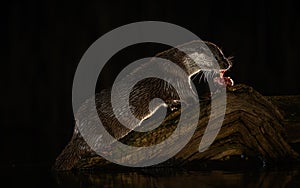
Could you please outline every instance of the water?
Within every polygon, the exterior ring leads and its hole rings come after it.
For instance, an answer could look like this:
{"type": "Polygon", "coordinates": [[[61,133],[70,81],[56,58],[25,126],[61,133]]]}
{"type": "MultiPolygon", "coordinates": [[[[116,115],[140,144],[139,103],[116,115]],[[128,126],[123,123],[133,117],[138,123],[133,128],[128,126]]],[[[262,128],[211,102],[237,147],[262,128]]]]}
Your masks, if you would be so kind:
{"type": "Polygon", "coordinates": [[[170,169],[142,170],[126,172],[87,172],[61,172],[59,173],[51,171],[49,168],[37,166],[24,166],[22,167],[12,167],[8,169],[1,175],[2,183],[8,187],[56,187],[67,188],[71,187],[90,188],[99,187],[108,188],[151,187],[160,188],[169,187],[176,188],[201,187],[205,188],[218,187],[226,188],[227,187],[262,187],[260,188],[269,187],[275,188],[290,187],[300,187],[300,180],[299,167],[284,169],[278,169],[272,170],[260,169],[244,171],[226,171],[222,170],[200,171],[172,170],[170,169]]]}

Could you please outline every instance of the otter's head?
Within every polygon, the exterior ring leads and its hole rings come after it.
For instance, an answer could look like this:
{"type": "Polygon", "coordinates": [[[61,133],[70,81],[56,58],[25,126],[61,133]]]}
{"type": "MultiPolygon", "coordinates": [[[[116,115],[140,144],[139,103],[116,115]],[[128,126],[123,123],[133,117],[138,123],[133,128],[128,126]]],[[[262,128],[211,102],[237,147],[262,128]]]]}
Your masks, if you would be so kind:
{"type": "Polygon", "coordinates": [[[186,71],[192,76],[199,74],[201,74],[200,79],[206,80],[212,78],[217,84],[233,85],[233,80],[229,77],[224,77],[225,72],[229,70],[232,66],[232,61],[231,63],[230,58],[226,58],[223,53],[221,49],[216,45],[210,42],[194,41],[183,45],[178,48],[185,53],[182,60],[184,63],[186,71]]]}
{"type": "Polygon", "coordinates": [[[219,66],[221,70],[229,70],[232,66],[232,61],[231,63],[230,58],[226,58],[223,53],[221,49],[216,45],[210,42],[208,42],[206,41],[205,43],[209,49],[212,53],[212,54],[217,61],[219,66]]]}
{"type": "Polygon", "coordinates": [[[201,74],[200,79],[206,80],[212,77],[216,83],[220,84],[233,85],[233,80],[229,77],[224,77],[225,72],[231,68],[232,64],[229,58],[225,57],[221,49],[216,45],[210,42],[205,42],[198,40],[180,45],[175,48],[172,48],[156,55],[156,57],[159,57],[167,59],[171,61],[179,66],[184,70],[185,70],[190,77],[201,74]]]}

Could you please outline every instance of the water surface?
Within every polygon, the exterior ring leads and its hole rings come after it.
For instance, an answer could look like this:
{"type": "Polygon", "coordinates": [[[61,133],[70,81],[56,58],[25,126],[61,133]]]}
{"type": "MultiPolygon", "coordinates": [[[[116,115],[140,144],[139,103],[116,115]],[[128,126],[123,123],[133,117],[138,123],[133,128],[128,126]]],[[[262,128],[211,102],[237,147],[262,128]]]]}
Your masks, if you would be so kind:
{"type": "Polygon", "coordinates": [[[208,171],[194,171],[167,169],[137,170],[128,172],[113,171],[99,172],[84,171],[86,172],[63,172],[57,173],[48,168],[37,166],[25,166],[21,167],[13,167],[7,170],[1,176],[6,183],[7,187],[40,187],[85,188],[103,187],[104,188],[119,188],[139,187],[160,188],[169,187],[176,188],[201,187],[205,188],[216,187],[231,187],[262,187],[260,188],[269,187],[275,188],[288,187],[300,187],[300,182],[299,167],[284,169],[272,169],[274,170],[261,169],[238,171],[212,170],[208,171]]]}

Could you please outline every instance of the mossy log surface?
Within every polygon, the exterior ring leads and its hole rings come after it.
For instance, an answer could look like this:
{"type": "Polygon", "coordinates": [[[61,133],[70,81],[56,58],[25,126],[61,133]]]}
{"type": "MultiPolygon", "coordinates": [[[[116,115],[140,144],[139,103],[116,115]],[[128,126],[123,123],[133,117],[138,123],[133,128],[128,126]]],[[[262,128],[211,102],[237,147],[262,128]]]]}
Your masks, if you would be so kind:
{"type": "MultiPolygon", "coordinates": [[[[180,167],[200,165],[198,167],[204,167],[211,163],[220,164],[231,162],[236,165],[243,164],[251,164],[256,161],[262,165],[280,163],[284,161],[297,161],[300,155],[288,144],[300,142],[299,129],[299,110],[300,96],[282,96],[266,97],[261,95],[251,87],[239,83],[238,85],[227,88],[227,103],[225,117],[222,127],[212,145],[205,152],[198,152],[200,142],[208,123],[210,111],[210,102],[201,102],[201,110],[197,128],[193,136],[186,146],[178,153],[173,157],[167,161],[156,166],[180,167]]],[[[60,171],[65,170],[97,169],[112,168],[121,168],[121,166],[116,165],[104,159],[93,151],[86,143],[78,131],[75,126],[74,134],[71,140],[56,160],[53,168],[60,171]]],[[[145,146],[158,143],[168,137],[176,127],[176,123],[180,117],[180,110],[175,110],[167,116],[164,122],[156,129],[147,134],[131,133],[120,139],[123,143],[138,146],[145,146]]]]}

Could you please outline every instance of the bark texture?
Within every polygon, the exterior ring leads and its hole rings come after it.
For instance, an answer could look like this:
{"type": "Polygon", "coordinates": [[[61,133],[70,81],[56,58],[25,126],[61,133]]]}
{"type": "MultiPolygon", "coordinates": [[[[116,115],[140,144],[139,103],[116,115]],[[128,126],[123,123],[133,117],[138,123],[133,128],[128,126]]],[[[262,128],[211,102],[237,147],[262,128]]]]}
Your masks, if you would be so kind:
{"type": "MultiPolygon", "coordinates": [[[[299,126],[298,108],[300,101],[300,96],[283,96],[267,97],[263,96],[247,85],[240,84],[235,86],[227,88],[227,102],[225,118],[221,129],[212,145],[208,149],[203,152],[198,151],[200,142],[208,122],[211,107],[209,102],[200,102],[201,110],[197,128],[192,138],[182,150],[169,160],[156,166],[167,166],[176,167],[193,166],[198,165],[202,167],[212,163],[221,164],[230,162],[235,165],[242,164],[250,164],[254,161],[258,161],[262,165],[298,160],[299,154],[292,149],[288,142],[295,143],[299,142],[300,138],[296,131],[299,126]]],[[[75,170],[95,168],[99,169],[106,168],[121,167],[104,159],[93,151],[86,143],[78,131],[75,126],[74,134],[71,140],[56,160],[54,167],[55,170],[75,170]]],[[[178,109],[169,113],[163,123],[156,129],[147,133],[142,133],[130,132],[118,140],[129,145],[140,146],[147,146],[157,144],[170,136],[174,130],[180,117],[180,110],[178,109]]],[[[219,116],[214,116],[216,121],[219,116]]],[[[188,128],[184,131],[190,131],[188,128]]],[[[98,100],[96,99],[96,105],[98,100]]]]}

